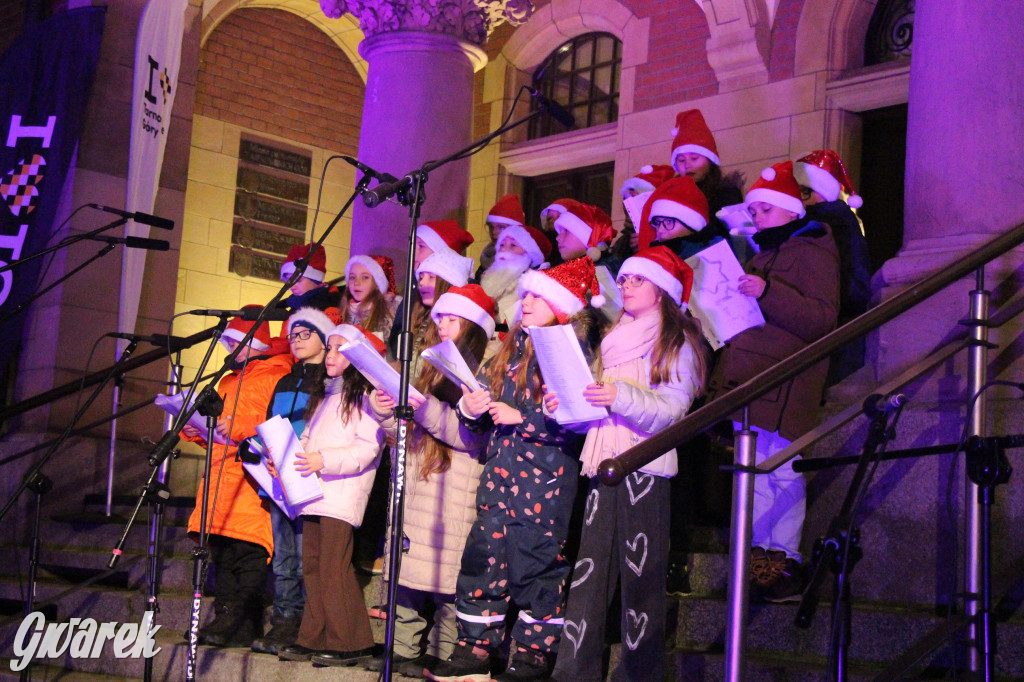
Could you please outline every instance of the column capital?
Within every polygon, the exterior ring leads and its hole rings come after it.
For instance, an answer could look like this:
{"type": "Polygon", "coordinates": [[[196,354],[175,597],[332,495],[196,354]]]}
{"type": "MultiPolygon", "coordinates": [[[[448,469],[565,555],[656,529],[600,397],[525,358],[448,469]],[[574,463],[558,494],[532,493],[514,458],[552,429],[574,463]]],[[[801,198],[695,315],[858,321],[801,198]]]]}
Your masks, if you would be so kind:
{"type": "Polygon", "coordinates": [[[410,30],[447,34],[481,47],[493,29],[503,22],[519,25],[525,22],[534,11],[532,0],[320,0],[321,9],[328,18],[339,18],[347,12],[359,18],[360,26],[366,37],[370,37],[397,30],[410,30]]]}

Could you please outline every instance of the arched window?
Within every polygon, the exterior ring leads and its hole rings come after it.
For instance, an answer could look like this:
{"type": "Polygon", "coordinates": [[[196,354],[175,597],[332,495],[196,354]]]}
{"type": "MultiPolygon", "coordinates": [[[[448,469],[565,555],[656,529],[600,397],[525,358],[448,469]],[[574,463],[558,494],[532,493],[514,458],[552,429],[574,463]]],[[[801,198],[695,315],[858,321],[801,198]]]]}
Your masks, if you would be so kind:
{"type": "MultiPolygon", "coordinates": [[[[613,35],[606,33],[589,33],[569,40],[553,51],[533,73],[533,86],[546,97],[562,105],[574,116],[576,123],[573,129],[580,129],[617,121],[621,56],[621,42],[613,35]]],[[[548,116],[542,116],[530,122],[529,139],[535,139],[566,131],[565,127],[548,116]]],[[[533,99],[532,110],[538,107],[537,101],[533,99]]]]}
{"type": "Polygon", "coordinates": [[[877,4],[870,21],[865,41],[865,66],[903,59],[911,56],[915,4],[914,0],[882,0],[877,4]]]}

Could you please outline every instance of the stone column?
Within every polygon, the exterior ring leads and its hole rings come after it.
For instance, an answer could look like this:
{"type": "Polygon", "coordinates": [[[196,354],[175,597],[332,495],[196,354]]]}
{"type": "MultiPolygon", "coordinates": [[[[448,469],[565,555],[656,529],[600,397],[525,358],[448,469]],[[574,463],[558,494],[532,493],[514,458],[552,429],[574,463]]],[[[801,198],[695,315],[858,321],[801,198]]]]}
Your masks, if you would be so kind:
{"type": "MultiPolygon", "coordinates": [[[[348,11],[358,17],[366,37],[358,49],[369,65],[358,158],[376,170],[400,176],[420,167],[426,161],[443,158],[472,142],[473,74],[487,64],[486,54],[481,48],[491,30],[503,21],[520,24],[533,12],[529,0],[453,0],[447,3],[425,0],[320,0],[324,13],[333,19],[348,11]]],[[[369,210],[359,200],[353,211],[351,253],[382,253],[395,259],[397,274],[404,272],[407,255],[409,209],[390,202],[369,210]]],[[[449,164],[429,174],[421,216],[423,220],[452,218],[464,223],[469,187],[469,159],[449,164]]]]}
{"type": "MultiPolygon", "coordinates": [[[[1014,0],[945,0],[916,4],[910,84],[906,170],[904,246],[898,256],[885,264],[880,273],[883,296],[892,295],[952,262],[965,253],[1024,220],[1024,204],[1020,192],[1024,176],[1024,156],[1019,148],[1024,136],[1024,62],[1018,27],[1024,25],[1024,4],[1014,0]]],[[[967,316],[967,292],[974,285],[972,280],[950,288],[885,327],[878,337],[878,372],[887,377],[918,359],[956,327],[956,321],[967,316]]],[[[1020,256],[1007,258],[988,267],[988,288],[1001,283],[1020,260],[1020,256]]]]}

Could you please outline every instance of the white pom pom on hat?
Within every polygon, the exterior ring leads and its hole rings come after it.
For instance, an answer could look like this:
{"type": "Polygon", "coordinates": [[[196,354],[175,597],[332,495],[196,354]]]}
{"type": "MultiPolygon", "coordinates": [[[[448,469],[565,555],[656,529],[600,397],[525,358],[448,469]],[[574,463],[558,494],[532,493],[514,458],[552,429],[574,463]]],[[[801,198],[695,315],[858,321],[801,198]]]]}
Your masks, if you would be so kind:
{"type": "Polygon", "coordinates": [[[769,182],[775,180],[777,174],[774,168],[768,167],[763,169],[760,175],[765,180],[769,182]]]}

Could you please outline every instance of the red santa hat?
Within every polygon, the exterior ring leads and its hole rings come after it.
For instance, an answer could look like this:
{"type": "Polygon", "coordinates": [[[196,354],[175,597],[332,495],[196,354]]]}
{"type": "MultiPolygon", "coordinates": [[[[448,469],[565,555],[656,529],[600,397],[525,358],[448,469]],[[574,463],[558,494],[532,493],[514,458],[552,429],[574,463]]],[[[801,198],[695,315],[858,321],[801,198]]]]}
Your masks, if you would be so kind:
{"type": "Polygon", "coordinates": [[[541,224],[543,225],[548,213],[553,214],[557,217],[568,210],[581,205],[580,202],[570,198],[563,198],[555,201],[540,211],[541,224]]]}
{"type": "Polygon", "coordinates": [[[592,205],[578,203],[563,213],[555,220],[555,231],[567,230],[588,247],[586,255],[595,260],[600,257],[600,252],[611,242],[615,233],[609,216],[601,209],[592,205]]]}
{"type": "Polygon", "coordinates": [[[502,230],[497,242],[498,247],[507,239],[514,241],[529,255],[532,267],[538,267],[544,263],[551,254],[553,246],[548,238],[538,229],[523,225],[510,225],[502,230]]]}
{"type": "Polygon", "coordinates": [[[288,319],[285,326],[287,334],[291,334],[296,326],[300,326],[310,329],[318,335],[322,343],[326,344],[326,339],[327,335],[337,324],[324,312],[311,307],[302,307],[293,313],[288,319]]]}
{"type": "Polygon", "coordinates": [[[385,255],[359,255],[351,256],[346,264],[345,271],[346,282],[350,277],[352,265],[359,264],[366,268],[373,278],[377,288],[382,294],[389,293],[395,293],[395,287],[394,268],[392,259],[385,255]]]}
{"type": "Polygon", "coordinates": [[[651,217],[664,216],[675,218],[681,221],[694,231],[700,231],[707,226],[709,218],[709,206],[707,200],[690,176],[679,176],[668,180],[654,190],[647,200],[641,212],[641,223],[639,231],[639,246],[644,249],[654,240],[656,231],[650,224],[651,217]]]}
{"type": "Polygon", "coordinates": [[[381,338],[360,326],[349,324],[342,324],[333,328],[327,335],[328,340],[333,336],[338,336],[348,342],[357,343],[361,341],[365,341],[374,348],[377,352],[383,356],[386,354],[386,346],[381,338]]]}
{"type": "MultiPolygon", "coordinates": [[[[220,340],[223,345],[230,350],[228,343],[231,339],[239,344],[254,325],[254,321],[243,320],[240,316],[231,319],[221,336],[220,340]]],[[[260,351],[268,351],[271,346],[271,336],[268,322],[263,321],[256,330],[248,345],[253,349],[260,351]]],[[[247,305],[242,308],[259,310],[264,307],[260,305],[247,305]]]]}
{"type": "Polygon", "coordinates": [[[493,336],[495,329],[496,306],[494,299],[487,294],[479,284],[469,284],[465,286],[453,287],[439,297],[433,306],[430,313],[433,321],[437,323],[442,315],[455,315],[465,319],[481,327],[489,337],[493,336]]]}
{"type": "Polygon", "coordinates": [[[596,308],[603,306],[605,302],[604,296],[600,294],[600,286],[596,278],[594,263],[589,257],[584,256],[566,262],[546,270],[530,270],[523,274],[518,285],[517,292],[520,299],[530,293],[545,300],[564,324],[569,317],[583,310],[587,304],[587,293],[590,293],[590,304],[596,308]]]}
{"type": "Polygon", "coordinates": [[[486,218],[486,222],[501,225],[525,225],[525,215],[519,197],[514,194],[502,196],[490,210],[486,218]]]}
{"type": "Polygon", "coordinates": [[[793,162],[785,161],[772,166],[763,170],[760,177],[746,194],[745,201],[748,207],[752,202],[763,202],[796,213],[799,218],[807,214],[801,198],[801,191],[793,172],[793,162]]]}
{"type": "Polygon", "coordinates": [[[441,278],[453,286],[465,286],[473,274],[473,262],[471,258],[462,256],[448,249],[436,251],[424,260],[416,271],[417,277],[425,273],[429,273],[441,278]]]}
{"type": "Polygon", "coordinates": [[[860,208],[863,204],[861,196],[856,194],[846,168],[841,158],[833,149],[823,149],[812,152],[794,162],[794,174],[799,184],[810,188],[819,194],[827,201],[834,201],[840,198],[840,190],[848,195],[847,204],[853,208],[860,208]]]}
{"type": "MultiPolygon", "coordinates": [[[[302,275],[311,280],[320,283],[324,281],[326,274],[326,252],[321,245],[310,259],[302,275]]],[[[294,272],[296,267],[295,262],[300,259],[305,258],[309,253],[312,244],[297,244],[290,249],[280,270],[280,277],[282,281],[287,280],[294,272]]]]}
{"type": "Polygon", "coordinates": [[[421,223],[417,228],[416,237],[421,239],[434,252],[449,250],[461,255],[474,240],[473,236],[465,230],[454,220],[441,220],[421,223]]]}
{"type": "Polygon", "coordinates": [[[721,165],[714,137],[706,123],[700,110],[692,109],[678,113],[676,119],[676,124],[671,133],[674,137],[672,144],[671,159],[671,165],[674,169],[677,156],[684,153],[696,153],[704,156],[717,165],[721,165]]]}
{"type": "Polygon", "coordinates": [[[685,310],[688,305],[693,283],[693,269],[667,247],[661,245],[641,250],[635,255],[625,260],[618,273],[619,277],[626,275],[640,275],[651,281],[685,310]]]}
{"type": "Polygon", "coordinates": [[[640,173],[626,180],[620,191],[623,200],[629,197],[629,191],[633,190],[637,195],[654,190],[662,184],[676,175],[676,171],[672,166],[664,165],[646,165],[641,168],[640,173]]]}

